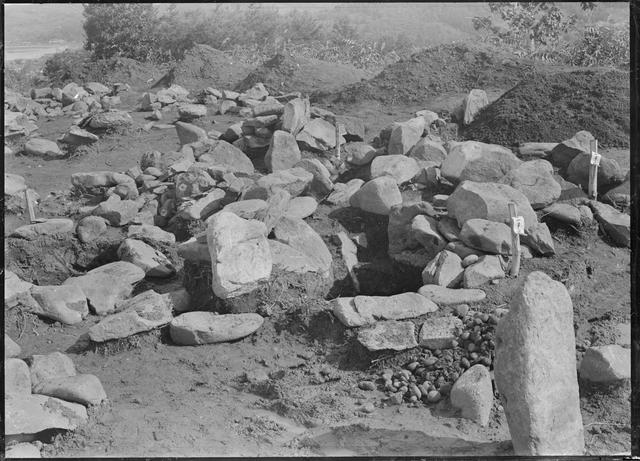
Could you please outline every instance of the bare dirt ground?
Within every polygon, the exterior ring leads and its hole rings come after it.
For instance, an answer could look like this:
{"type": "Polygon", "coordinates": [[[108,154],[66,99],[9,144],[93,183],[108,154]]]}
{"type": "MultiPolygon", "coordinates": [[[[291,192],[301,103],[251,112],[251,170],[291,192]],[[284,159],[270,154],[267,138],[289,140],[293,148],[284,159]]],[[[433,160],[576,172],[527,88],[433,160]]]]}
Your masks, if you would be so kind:
{"type": "MultiPolygon", "coordinates": [[[[92,316],[74,327],[48,322],[15,309],[5,312],[5,330],[22,348],[22,357],[59,351],[70,354],[79,372],[95,374],[101,380],[109,402],[90,411],[89,424],[72,433],[54,435],[42,454],[51,457],[258,456],[496,456],[513,454],[504,413],[496,402],[489,425],[484,428],[460,417],[446,399],[436,404],[384,406],[384,392],[359,390],[359,379],[376,379],[379,369],[408,363],[408,356],[386,358],[365,354],[347,330],[324,310],[325,300],[301,299],[293,291],[273,300],[278,307],[256,334],[232,343],[186,347],[173,345],[165,330],[142,334],[111,347],[95,348],[82,337],[98,319],[92,316]],[[268,373],[271,386],[258,386],[245,382],[245,373],[268,373]]],[[[572,296],[578,358],[585,345],[611,344],[616,324],[630,320],[630,250],[610,246],[597,229],[578,233],[555,231],[556,256],[522,261],[521,277],[534,270],[541,270],[565,284],[572,296]]],[[[67,194],[73,172],[108,170],[123,171],[137,164],[142,153],[149,150],[172,151],[180,148],[174,128],[133,131],[125,135],[113,135],[100,139],[95,148],[69,159],[47,161],[19,156],[5,158],[5,171],[21,175],[42,196],[38,217],[64,216],[80,203],[67,194]]],[[[631,451],[630,388],[601,389],[580,382],[581,405],[588,454],[603,455],[631,451]]],[[[453,108],[465,96],[461,91],[438,95],[418,105],[390,106],[369,100],[357,104],[325,106],[339,114],[359,116],[365,120],[369,141],[389,122],[410,118],[414,111],[427,108],[453,108]]],[[[335,209],[322,204],[309,222],[336,255],[335,230],[343,226],[335,209]]],[[[488,299],[473,308],[486,313],[507,305],[519,281],[508,278],[486,288],[488,299]]],[[[54,140],[72,123],[69,117],[38,120],[41,136],[54,140]]],[[[235,115],[208,116],[200,125],[221,131],[239,120],[235,115]]],[[[625,169],[629,167],[629,150],[612,149],[601,152],[618,160],[625,169]]],[[[5,215],[5,235],[26,221],[24,216],[5,215]]],[[[180,271],[174,279],[151,286],[161,292],[183,285],[180,271]]],[[[146,113],[131,112],[137,126],[143,126],[146,113]]],[[[510,88],[489,92],[490,99],[496,99],[510,88]]],[[[172,123],[178,116],[169,111],[162,123],[172,123]]],[[[134,101],[143,88],[134,88],[128,100],[134,101]]],[[[336,274],[345,273],[340,261],[334,261],[336,274]]]]}

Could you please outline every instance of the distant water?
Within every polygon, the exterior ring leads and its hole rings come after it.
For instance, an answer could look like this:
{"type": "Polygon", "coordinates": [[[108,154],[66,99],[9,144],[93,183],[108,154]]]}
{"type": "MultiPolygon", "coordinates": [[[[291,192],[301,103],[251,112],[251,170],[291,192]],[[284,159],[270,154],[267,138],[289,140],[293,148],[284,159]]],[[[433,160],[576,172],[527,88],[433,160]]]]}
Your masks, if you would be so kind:
{"type": "Polygon", "coordinates": [[[71,44],[53,44],[39,45],[17,46],[6,46],[4,50],[4,61],[8,62],[27,59],[37,59],[43,56],[63,51],[67,49],[77,49],[81,48],[82,44],[69,43],[71,44]]]}

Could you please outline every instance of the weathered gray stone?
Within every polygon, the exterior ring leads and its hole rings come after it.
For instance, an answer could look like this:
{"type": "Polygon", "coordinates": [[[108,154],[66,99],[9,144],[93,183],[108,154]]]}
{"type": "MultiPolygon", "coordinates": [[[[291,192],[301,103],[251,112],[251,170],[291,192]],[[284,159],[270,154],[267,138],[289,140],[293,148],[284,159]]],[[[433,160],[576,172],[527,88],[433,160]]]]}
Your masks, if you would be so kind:
{"type": "Polygon", "coordinates": [[[317,210],[318,204],[316,200],[312,197],[295,197],[289,202],[285,211],[285,214],[290,217],[293,218],[303,219],[311,215],[317,210]]]}
{"type": "Polygon", "coordinates": [[[593,211],[598,222],[603,226],[606,233],[617,245],[629,247],[631,242],[630,233],[630,215],[618,211],[609,205],[594,201],[590,201],[589,205],[593,211]]]}
{"type": "Polygon", "coordinates": [[[172,320],[171,307],[166,298],[152,290],[148,290],[128,300],[123,301],[117,305],[119,312],[106,317],[89,329],[89,338],[95,342],[102,342],[114,339],[124,338],[145,331],[149,331],[167,324],[172,320]]]}
{"type": "Polygon", "coordinates": [[[64,156],[64,152],[61,151],[56,142],[41,138],[33,138],[26,142],[24,149],[25,155],[48,158],[58,158],[64,156]]]}
{"type": "Polygon", "coordinates": [[[93,242],[107,231],[107,222],[104,218],[97,216],[87,216],[80,220],[76,228],[76,233],[80,241],[84,243],[93,242]]]}
{"type": "Polygon", "coordinates": [[[340,134],[344,137],[347,142],[360,141],[364,141],[365,129],[364,121],[358,117],[342,115],[337,115],[333,118],[337,124],[341,126],[340,134]]]}
{"type": "Polygon", "coordinates": [[[516,204],[518,215],[523,216],[526,228],[533,226],[537,221],[537,217],[527,198],[520,192],[508,185],[491,183],[482,183],[470,181],[465,181],[458,186],[448,199],[447,206],[449,216],[456,219],[461,228],[468,219],[478,218],[510,225],[511,220],[508,205],[512,202],[516,204]]]}
{"type": "Polygon", "coordinates": [[[446,157],[447,153],[443,146],[439,143],[425,137],[420,139],[408,152],[408,156],[415,159],[420,165],[424,165],[427,162],[433,162],[437,165],[440,166],[446,157]]]}
{"type": "Polygon", "coordinates": [[[543,209],[543,214],[547,217],[565,224],[576,226],[580,226],[582,222],[582,215],[577,207],[569,203],[555,203],[543,209]]]}
{"type": "Polygon", "coordinates": [[[462,304],[470,304],[480,302],[486,298],[486,294],[483,290],[477,289],[453,289],[435,285],[425,285],[419,289],[418,294],[424,296],[440,306],[446,306],[462,304]]]}
{"type": "Polygon", "coordinates": [[[553,177],[553,167],[547,160],[534,160],[525,162],[508,172],[499,182],[507,184],[523,193],[526,196],[534,210],[540,209],[553,203],[558,200],[561,194],[561,187],[553,177]]]}
{"type": "Polygon", "coordinates": [[[299,133],[308,121],[310,117],[310,110],[309,101],[297,98],[287,102],[284,106],[282,120],[282,130],[291,133],[294,137],[299,133]]]}
{"type": "Polygon", "coordinates": [[[355,178],[345,183],[338,183],[334,184],[334,190],[326,199],[327,203],[340,206],[349,206],[351,197],[361,188],[364,183],[363,179],[355,178]]]}
{"type": "Polygon", "coordinates": [[[295,139],[293,135],[285,131],[278,130],[273,133],[268,151],[265,156],[265,163],[271,172],[275,171],[284,170],[292,167],[301,160],[301,154],[295,139]]]}
{"type": "Polygon", "coordinates": [[[66,324],[71,325],[81,322],[89,313],[86,296],[78,287],[69,285],[63,285],[59,286],[33,286],[31,289],[31,295],[39,305],[33,309],[34,313],[66,324]]]}
{"type": "Polygon", "coordinates": [[[323,200],[333,190],[334,185],[331,179],[331,174],[325,165],[318,159],[303,159],[295,164],[295,167],[304,169],[305,170],[313,175],[313,179],[307,187],[307,191],[306,193],[314,197],[319,201],[323,200]]]}
{"type": "Polygon", "coordinates": [[[623,207],[629,207],[631,203],[631,188],[630,179],[626,179],[622,184],[610,190],[602,196],[602,201],[609,204],[616,206],[623,207]]]}
{"type": "Polygon", "coordinates": [[[427,250],[427,252],[434,255],[443,250],[447,243],[443,236],[437,231],[437,221],[432,217],[421,214],[414,217],[411,222],[411,233],[414,239],[427,250]]]}
{"type": "Polygon", "coordinates": [[[478,262],[466,268],[463,277],[463,284],[464,288],[474,288],[485,284],[491,281],[503,278],[505,277],[505,267],[500,256],[487,255],[480,258],[478,262]]]}
{"type": "Polygon", "coordinates": [[[285,216],[277,222],[274,228],[275,239],[292,247],[307,256],[311,262],[319,268],[320,273],[324,276],[329,276],[331,273],[332,257],[330,252],[323,240],[312,228],[301,219],[285,216]]]}
{"type": "Polygon", "coordinates": [[[480,111],[489,104],[488,98],[486,92],[480,89],[472,89],[464,99],[461,105],[461,120],[464,125],[470,125],[480,111]]]}
{"type": "Polygon", "coordinates": [[[522,162],[508,149],[499,145],[487,144],[475,141],[466,141],[462,142],[452,142],[447,156],[443,161],[441,167],[441,173],[444,178],[456,185],[464,181],[487,182],[496,182],[513,169],[519,167],[522,162]]]}
{"type": "Polygon", "coordinates": [[[418,317],[435,311],[439,308],[428,299],[415,293],[404,293],[387,297],[381,296],[358,296],[351,298],[337,298],[332,301],[333,314],[347,327],[356,327],[373,324],[380,320],[399,320],[418,317]]]}
{"type": "Polygon", "coordinates": [[[468,246],[474,248],[481,250],[487,253],[495,254],[510,255],[512,251],[511,230],[506,224],[490,221],[483,219],[469,219],[463,224],[460,234],[460,240],[468,246]]]}
{"type": "Polygon", "coordinates": [[[263,317],[255,313],[233,314],[220,315],[210,312],[189,312],[176,317],[170,324],[170,334],[173,341],[179,345],[197,345],[233,341],[251,335],[261,327],[264,321],[263,317]]]}
{"type": "Polygon", "coordinates": [[[350,206],[369,212],[382,215],[389,215],[392,206],[402,204],[402,198],[395,179],[389,176],[383,176],[367,182],[357,191],[350,197],[350,206]]]}
{"type": "MultiPolygon", "coordinates": [[[[567,168],[567,180],[581,186],[583,189],[588,190],[589,182],[589,172],[590,168],[591,154],[586,152],[582,152],[575,156],[567,168]]],[[[617,161],[603,156],[598,167],[597,182],[598,190],[622,183],[624,179],[624,174],[617,161]]]]}
{"type": "Polygon", "coordinates": [[[227,172],[251,174],[255,171],[251,160],[239,149],[233,145],[219,139],[213,147],[209,148],[204,154],[198,157],[198,161],[224,168],[227,172]]]}
{"type": "Polygon", "coordinates": [[[118,195],[113,195],[105,201],[100,203],[93,211],[92,214],[106,219],[111,226],[118,227],[123,226],[129,223],[139,211],[140,207],[138,202],[131,200],[122,200],[118,195]]]}
{"type": "Polygon", "coordinates": [[[130,127],[133,123],[133,120],[127,112],[113,109],[108,111],[94,114],[90,119],[88,123],[88,126],[94,129],[101,130],[110,130],[126,128],[130,127]]]}
{"type": "Polygon", "coordinates": [[[400,351],[413,348],[418,346],[414,332],[414,324],[409,321],[400,321],[391,320],[377,322],[372,326],[361,328],[358,332],[357,338],[360,343],[370,351],[387,350],[391,350],[400,351]]]}
{"type": "Polygon", "coordinates": [[[21,352],[20,346],[15,342],[5,333],[4,336],[4,355],[5,359],[19,356],[21,352]]]}
{"type": "Polygon", "coordinates": [[[30,359],[30,365],[31,389],[35,390],[40,384],[52,379],[63,377],[75,376],[77,374],[73,362],[69,356],[60,352],[55,352],[45,355],[33,355],[30,359]]]}
{"type": "Polygon", "coordinates": [[[555,254],[555,249],[552,236],[547,225],[543,223],[538,223],[535,225],[528,228],[525,235],[521,236],[521,242],[538,254],[543,256],[547,256],[555,254]]]}
{"type": "Polygon", "coordinates": [[[205,130],[195,125],[181,121],[175,123],[176,131],[181,145],[184,145],[203,140],[207,138],[207,134],[205,130]]]}
{"type": "Polygon", "coordinates": [[[259,282],[268,279],[271,273],[272,263],[271,253],[268,245],[266,233],[266,226],[261,222],[253,220],[245,220],[232,213],[226,212],[219,212],[210,219],[207,229],[207,240],[212,262],[212,287],[215,294],[224,299],[229,298],[250,292],[257,288],[259,282]]]}
{"type": "Polygon", "coordinates": [[[34,393],[54,397],[68,401],[79,403],[86,406],[91,405],[98,405],[107,398],[105,391],[100,381],[95,375],[89,374],[79,374],[74,376],[53,378],[46,381],[42,382],[34,389],[34,393]]]}
{"type": "Polygon", "coordinates": [[[156,226],[150,225],[133,225],[128,228],[127,238],[136,239],[146,239],[158,243],[173,244],[176,242],[175,235],[156,226]]]}
{"type": "Polygon", "coordinates": [[[452,406],[462,410],[462,416],[478,423],[482,426],[487,426],[493,404],[493,391],[490,373],[486,367],[480,364],[473,366],[463,373],[461,377],[454,383],[450,394],[452,406]]]}
{"type": "Polygon", "coordinates": [[[462,280],[464,270],[460,257],[454,253],[445,250],[438,253],[434,259],[428,263],[422,272],[422,280],[425,285],[437,285],[450,288],[456,288],[462,280]]]}
{"type": "Polygon", "coordinates": [[[272,257],[273,266],[286,272],[290,272],[300,274],[311,272],[319,273],[321,270],[316,263],[311,260],[309,256],[294,248],[288,245],[278,241],[269,239],[268,242],[272,257]]]}
{"type": "Polygon", "coordinates": [[[459,241],[451,241],[446,245],[445,249],[446,249],[455,253],[463,260],[469,256],[473,255],[480,256],[485,254],[480,250],[466,246],[463,242],[459,241]]]}
{"type": "Polygon", "coordinates": [[[180,104],[178,107],[178,113],[180,120],[186,122],[190,122],[199,118],[203,117],[207,115],[207,109],[206,105],[200,104],[180,104]]]}
{"type": "Polygon", "coordinates": [[[172,277],[176,272],[175,268],[168,258],[161,253],[145,243],[139,240],[127,238],[122,242],[117,251],[118,256],[122,261],[129,262],[139,267],[145,271],[146,276],[155,277],[172,277]]]}
{"type": "Polygon", "coordinates": [[[607,346],[592,347],[587,350],[580,364],[579,373],[580,377],[589,381],[601,383],[609,383],[631,378],[631,349],[627,349],[617,345],[605,345],[607,346]]]}
{"type": "Polygon", "coordinates": [[[42,236],[61,235],[73,232],[74,224],[72,220],[64,218],[53,218],[41,223],[29,224],[18,227],[9,235],[12,237],[16,237],[28,240],[33,240],[42,236]]]}
{"type": "Polygon", "coordinates": [[[22,360],[15,358],[5,358],[4,367],[4,391],[5,397],[10,396],[31,395],[31,379],[28,365],[22,360]]]}
{"type": "Polygon", "coordinates": [[[88,417],[84,406],[54,398],[40,395],[31,395],[5,399],[5,436],[30,436],[49,429],[75,430],[80,424],[87,422],[88,417]]]}
{"type": "Polygon", "coordinates": [[[442,317],[435,317],[429,318],[422,324],[419,335],[419,345],[431,349],[450,349],[452,346],[452,341],[457,339],[463,328],[463,323],[459,318],[452,316],[446,316],[442,317]]]}
{"type": "Polygon", "coordinates": [[[253,199],[257,198],[265,200],[272,195],[279,189],[286,190],[293,198],[303,193],[312,182],[314,178],[313,174],[299,167],[292,168],[275,172],[262,177],[256,181],[256,186],[245,193],[242,199],[253,199]]]}
{"type": "Polygon", "coordinates": [[[541,272],[532,272],[527,276],[511,301],[509,311],[499,322],[496,333],[496,355],[494,366],[496,384],[502,398],[515,453],[519,456],[558,455],[582,455],[584,451],[584,441],[575,358],[575,343],[573,323],[573,309],[571,299],[565,287],[541,272]]]}
{"type": "Polygon", "coordinates": [[[117,186],[119,184],[132,182],[132,178],[127,175],[111,171],[98,171],[96,172],[85,172],[75,173],[71,175],[71,180],[72,186],[88,189],[117,186]]]}
{"type": "Polygon", "coordinates": [[[257,199],[252,199],[250,200],[242,200],[228,204],[224,207],[222,211],[233,213],[244,219],[255,219],[258,213],[267,209],[268,205],[265,200],[257,199]]]}
{"type": "Polygon", "coordinates": [[[403,184],[410,181],[420,173],[421,169],[417,161],[413,158],[402,155],[385,155],[374,158],[371,164],[371,177],[376,178],[386,176],[392,177],[398,185],[403,184]]]}
{"type": "MultiPolygon", "coordinates": [[[[296,135],[296,140],[300,143],[302,147],[312,151],[323,152],[335,148],[336,144],[336,135],[334,125],[320,118],[316,118],[306,123],[303,129],[296,135]]],[[[345,142],[343,137],[341,136],[339,141],[342,145],[345,142]]]]}
{"type": "Polygon", "coordinates": [[[580,131],[570,139],[562,142],[555,147],[551,152],[551,160],[554,165],[562,169],[567,168],[573,159],[579,154],[583,152],[590,152],[590,142],[595,140],[592,134],[586,131],[580,131]]]}
{"type": "Polygon", "coordinates": [[[416,117],[408,121],[400,123],[394,123],[391,131],[387,148],[388,155],[406,155],[411,149],[420,139],[426,126],[426,122],[424,118],[420,117],[416,117]]]}
{"type": "Polygon", "coordinates": [[[6,459],[25,458],[41,458],[40,448],[32,443],[28,443],[24,442],[22,443],[17,443],[10,445],[6,447],[5,455],[6,459]]]}
{"type": "Polygon", "coordinates": [[[222,204],[226,195],[223,189],[214,188],[203,197],[196,200],[189,200],[179,205],[176,211],[176,215],[181,218],[187,220],[204,220],[222,208],[222,204]]]}
{"type": "Polygon", "coordinates": [[[354,165],[364,165],[368,164],[379,155],[382,155],[381,151],[374,148],[369,144],[362,142],[352,142],[344,145],[343,147],[344,157],[346,161],[354,165]]]}
{"type": "Polygon", "coordinates": [[[448,242],[460,240],[460,228],[456,220],[447,216],[444,216],[438,220],[437,225],[437,230],[448,242]]]}

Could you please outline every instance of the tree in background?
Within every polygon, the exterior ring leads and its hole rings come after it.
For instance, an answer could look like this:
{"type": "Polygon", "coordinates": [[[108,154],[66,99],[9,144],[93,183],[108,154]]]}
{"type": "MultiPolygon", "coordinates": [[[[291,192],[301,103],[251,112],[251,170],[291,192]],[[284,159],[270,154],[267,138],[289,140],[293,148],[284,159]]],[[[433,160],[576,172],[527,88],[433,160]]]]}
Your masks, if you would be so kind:
{"type": "Polygon", "coordinates": [[[155,32],[158,22],[158,13],[153,4],[135,3],[92,3],[83,5],[84,9],[83,15],[85,19],[83,26],[87,38],[84,47],[97,59],[123,56],[143,61],[152,58],[155,52],[154,48],[157,44],[155,40],[155,32]]]}
{"type": "MultiPolygon", "coordinates": [[[[472,21],[475,29],[485,33],[485,39],[498,44],[507,44],[521,50],[526,50],[530,53],[534,53],[540,46],[552,46],[558,42],[559,37],[571,27],[576,21],[576,15],[567,15],[553,2],[489,2],[489,7],[493,17],[474,17],[472,21]],[[495,22],[496,18],[507,27],[503,27],[495,22]]],[[[595,6],[595,2],[580,2],[583,10],[592,10],[595,6]]]]}

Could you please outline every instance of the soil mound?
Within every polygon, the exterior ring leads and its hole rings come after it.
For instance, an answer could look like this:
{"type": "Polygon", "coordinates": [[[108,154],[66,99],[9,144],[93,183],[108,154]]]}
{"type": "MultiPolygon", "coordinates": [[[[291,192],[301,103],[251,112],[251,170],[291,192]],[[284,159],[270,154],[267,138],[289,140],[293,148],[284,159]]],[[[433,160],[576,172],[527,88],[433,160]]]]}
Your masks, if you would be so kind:
{"type": "Polygon", "coordinates": [[[262,82],[271,94],[288,93],[294,91],[299,91],[304,94],[310,94],[317,91],[329,91],[370,77],[369,73],[361,69],[348,65],[308,58],[298,57],[282,54],[278,54],[254,70],[235,87],[235,91],[243,92],[250,88],[257,83],[262,82]]]}
{"type": "Polygon", "coordinates": [[[510,88],[535,69],[532,63],[515,59],[511,56],[478,45],[460,44],[448,44],[425,49],[407,58],[389,65],[381,72],[370,80],[349,85],[336,93],[325,92],[316,94],[312,99],[316,102],[353,104],[365,101],[378,101],[384,104],[408,104],[424,102],[428,98],[447,92],[463,93],[475,88],[489,89],[494,88],[510,88]]]}
{"type": "Polygon", "coordinates": [[[233,87],[238,81],[247,76],[251,69],[250,65],[245,64],[233,58],[222,51],[206,45],[197,44],[185,53],[185,57],[171,71],[173,83],[180,85],[191,90],[205,88],[210,86],[220,89],[228,89],[233,87]]]}
{"type": "Polygon", "coordinates": [[[532,76],[520,83],[482,111],[464,133],[465,138],[508,146],[523,142],[560,142],[571,137],[580,130],[586,130],[592,133],[602,147],[628,147],[630,134],[630,84],[628,74],[620,71],[609,69],[591,69],[532,76]]]}

